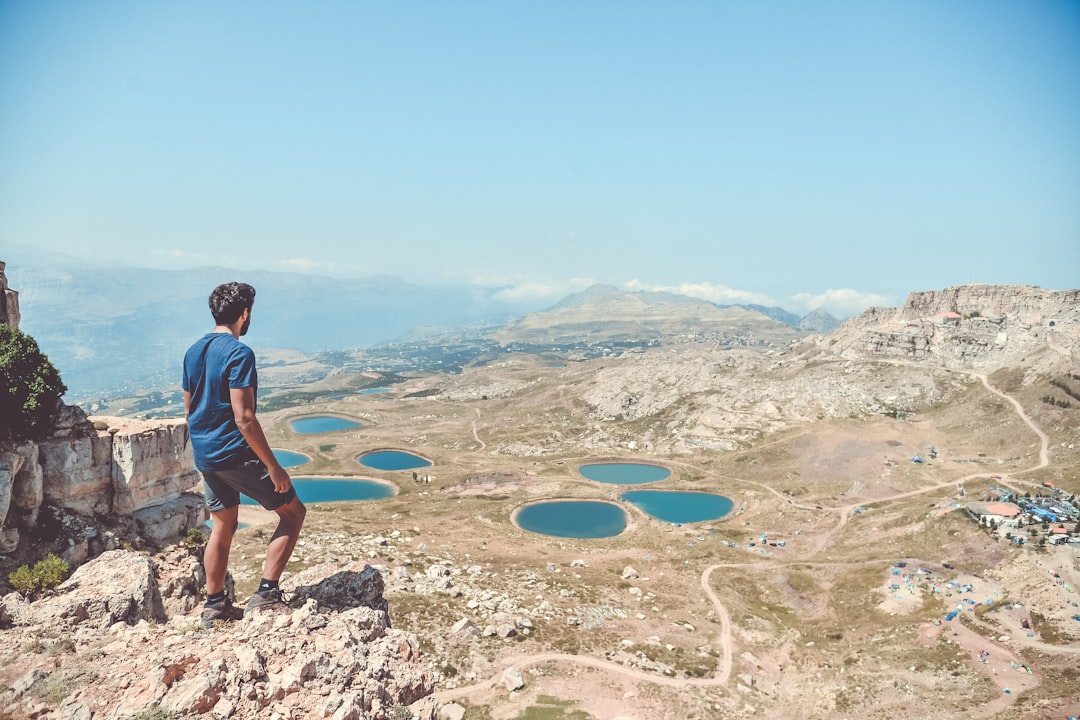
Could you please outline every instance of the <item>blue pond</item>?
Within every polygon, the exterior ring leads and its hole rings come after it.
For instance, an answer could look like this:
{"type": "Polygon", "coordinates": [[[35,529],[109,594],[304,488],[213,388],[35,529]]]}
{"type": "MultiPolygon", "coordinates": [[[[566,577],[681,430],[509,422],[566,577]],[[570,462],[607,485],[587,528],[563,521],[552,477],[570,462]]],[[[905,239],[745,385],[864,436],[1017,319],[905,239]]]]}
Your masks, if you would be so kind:
{"type": "Polygon", "coordinates": [[[579,466],[579,471],[585,478],[599,482],[613,484],[631,485],[655,482],[666,479],[670,476],[670,471],[663,467],[649,464],[631,463],[599,463],[579,466]]]}
{"type": "MultiPolygon", "coordinates": [[[[293,484],[299,498],[305,503],[344,501],[373,500],[392,497],[394,493],[392,486],[368,480],[361,480],[330,478],[293,478],[293,484]]],[[[256,505],[254,501],[241,494],[241,503],[245,505],[256,505]]]]}
{"type": "Polygon", "coordinates": [[[625,529],[627,520],[625,510],[611,503],[595,501],[575,501],[550,501],[531,504],[520,509],[515,518],[516,524],[523,529],[536,533],[558,537],[581,538],[600,538],[616,536],[625,529]]]}
{"type": "Polygon", "coordinates": [[[272,451],[275,457],[283,468],[290,468],[299,466],[310,462],[310,458],[306,455],[301,453],[279,449],[273,449],[272,451]]]}
{"type": "Polygon", "coordinates": [[[377,451],[360,455],[356,460],[362,465],[381,470],[405,470],[431,466],[432,463],[416,455],[401,451],[377,451]]]}
{"type": "Polygon", "coordinates": [[[728,514],[733,509],[733,502],[728,498],[714,493],[643,490],[636,490],[621,494],[620,498],[631,503],[652,517],[672,523],[690,523],[718,519],[728,514]]]}
{"type": "Polygon", "coordinates": [[[337,431],[361,427],[362,423],[342,418],[330,416],[314,416],[289,421],[295,433],[310,434],[337,431]]]}
{"type": "Polygon", "coordinates": [[[387,393],[391,392],[391,388],[387,387],[375,387],[373,388],[366,388],[359,391],[360,394],[376,394],[387,393]]]}

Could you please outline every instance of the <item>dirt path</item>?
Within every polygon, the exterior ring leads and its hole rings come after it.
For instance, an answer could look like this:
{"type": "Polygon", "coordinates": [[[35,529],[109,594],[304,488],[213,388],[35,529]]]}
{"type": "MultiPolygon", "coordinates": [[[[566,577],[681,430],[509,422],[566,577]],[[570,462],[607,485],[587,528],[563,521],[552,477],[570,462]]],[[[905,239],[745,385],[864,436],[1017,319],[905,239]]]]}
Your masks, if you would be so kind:
{"type": "Polygon", "coordinates": [[[486,443],[481,440],[478,434],[477,423],[481,415],[479,408],[474,408],[476,414],[476,418],[472,420],[471,425],[472,434],[475,440],[480,445],[479,450],[483,451],[487,448],[486,443]]]}
{"type": "MultiPolygon", "coordinates": [[[[719,622],[716,640],[720,650],[720,658],[714,677],[698,679],[664,677],[590,656],[559,653],[545,653],[505,658],[501,664],[503,669],[490,678],[468,686],[435,692],[438,702],[446,703],[459,698],[469,697],[497,686],[506,668],[515,667],[519,669],[549,662],[567,663],[600,670],[658,685],[676,688],[726,686],[731,676],[734,651],[730,615],[710,584],[710,577],[716,569],[761,566],[761,562],[713,564],[704,570],[701,577],[702,592],[712,605],[719,622]]],[[[949,626],[950,640],[970,654],[976,670],[991,677],[1002,692],[1001,696],[981,706],[971,708],[973,718],[990,718],[1013,705],[1019,693],[1037,687],[1040,683],[1039,675],[1028,673],[1020,656],[1000,643],[989,639],[960,623],[949,626]]],[[[1043,468],[1049,464],[1049,438],[1027,415],[1018,401],[990,385],[984,374],[968,373],[981,381],[988,391],[1009,401],[1018,415],[1039,438],[1041,443],[1039,464],[1022,472],[1029,472],[1043,468]]],[[[826,548],[845,525],[860,502],[832,509],[839,514],[838,523],[823,535],[803,560],[792,563],[805,562],[826,548]]],[[[934,491],[988,475],[981,472],[880,499],[875,503],[885,503],[934,491]]],[[[791,499],[763,484],[738,478],[728,479],[760,487],[788,503],[792,503],[791,499]]],[[[1038,643],[1039,649],[1049,652],[1080,653],[1080,649],[1064,648],[1038,643]]],[[[694,469],[690,463],[673,463],[694,469]]],[[[475,419],[473,425],[474,436],[478,441],[475,419]]]]}

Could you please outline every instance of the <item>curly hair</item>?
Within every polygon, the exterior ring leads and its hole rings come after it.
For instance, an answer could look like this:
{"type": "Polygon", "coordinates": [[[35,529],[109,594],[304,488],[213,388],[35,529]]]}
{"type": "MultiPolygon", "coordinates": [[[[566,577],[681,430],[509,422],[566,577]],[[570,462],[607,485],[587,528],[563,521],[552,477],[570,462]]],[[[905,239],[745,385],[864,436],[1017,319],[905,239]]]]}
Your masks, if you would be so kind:
{"type": "Polygon", "coordinates": [[[209,307],[215,321],[220,325],[230,325],[237,320],[245,309],[252,309],[256,291],[250,284],[235,282],[220,285],[214,289],[209,298],[209,307]]]}

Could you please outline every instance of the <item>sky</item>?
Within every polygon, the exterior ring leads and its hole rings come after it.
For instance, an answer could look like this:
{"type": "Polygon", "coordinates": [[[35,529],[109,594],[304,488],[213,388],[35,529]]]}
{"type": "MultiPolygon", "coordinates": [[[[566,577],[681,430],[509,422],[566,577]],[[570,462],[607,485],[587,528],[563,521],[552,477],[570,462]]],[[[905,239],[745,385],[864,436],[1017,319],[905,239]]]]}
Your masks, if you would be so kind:
{"type": "Polygon", "coordinates": [[[1080,287],[1080,4],[1074,0],[711,1],[377,2],[25,1],[0,0],[0,259],[12,263],[26,247],[155,268],[221,266],[348,276],[392,275],[420,284],[468,283],[489,289],[497,299],[551,302],[598,281],[629,290],[671,290],[726,304],[751,302],[849,316],[871,305],[901,305],[907,293],[975,282],[1029,284],[1059,290],[1080,287]]]}

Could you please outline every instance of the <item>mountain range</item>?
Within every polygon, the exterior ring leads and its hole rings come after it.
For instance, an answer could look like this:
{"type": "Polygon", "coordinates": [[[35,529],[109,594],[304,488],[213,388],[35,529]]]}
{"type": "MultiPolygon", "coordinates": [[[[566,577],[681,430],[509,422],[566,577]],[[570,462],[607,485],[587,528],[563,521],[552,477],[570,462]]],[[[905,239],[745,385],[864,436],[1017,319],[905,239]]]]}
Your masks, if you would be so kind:
{"type": "Polygon", "coordinates": [[[374,346],[443,329],[486,328],[505,341],[579,341],[587,338],[626,336],[648,339],[681,332],[711,332],[740,344],[753,325],[754,341],[785,341],[798,334],[800,318],[780,308],[737,306],[720,307],[702,300],[669,293],[623,291],[599,284],[564,299],[545,311],[523,305],[511,305],[493,300],[493,292],[468,285],[416,285],[396,277],[378,276],[350,279],[261,271],[241,272],[220,268],[163,270],[114,265],[91,265],[66,257],[34,252],[31,264],[7,264],[8,285],[20,293],[21,329],[33,336],[64,376],[70,400],[92,395],[125,394],[176,385],[179,359],[189,343],[212,327],[205,299],[217,284],[237,279],[254,285],[258,292],[249,344],[257,348],[290,348],[306,353],[374,346]]]}

